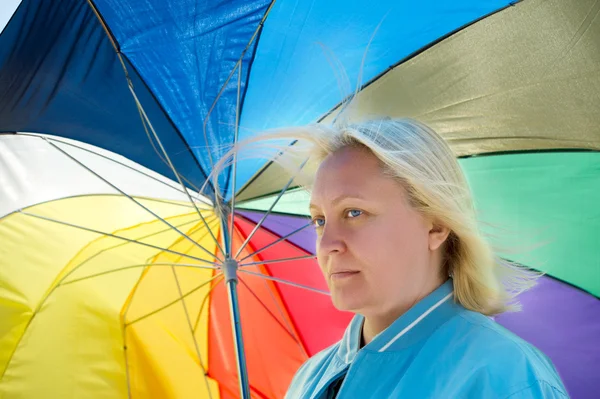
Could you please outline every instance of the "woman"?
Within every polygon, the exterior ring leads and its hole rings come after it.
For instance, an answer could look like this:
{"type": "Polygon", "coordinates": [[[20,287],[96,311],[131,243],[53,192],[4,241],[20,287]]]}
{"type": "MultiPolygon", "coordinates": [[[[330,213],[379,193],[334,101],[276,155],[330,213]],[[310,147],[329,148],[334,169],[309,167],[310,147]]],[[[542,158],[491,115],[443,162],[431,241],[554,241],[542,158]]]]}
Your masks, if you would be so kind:
{"type": "Polygon", "coordinates": [[[486,317],[517,308],[512,297],[534,284],[536,276],[496,257],[478,230],[469,188],[456,159],[447,143],[430,128],[411,120],[375,120],[342,127],[313,126],[301,129],[290,135],[308,144],[311,157],[319,165],[311,190],[310,212],[317,232],[317,260],[327,281],[335,308],[356,313],[341,341],[311,358],[297,372],[286,395],[287,399],[372,398],[567,398],[567,393],[553,365],[540,351],[486,317]]]}

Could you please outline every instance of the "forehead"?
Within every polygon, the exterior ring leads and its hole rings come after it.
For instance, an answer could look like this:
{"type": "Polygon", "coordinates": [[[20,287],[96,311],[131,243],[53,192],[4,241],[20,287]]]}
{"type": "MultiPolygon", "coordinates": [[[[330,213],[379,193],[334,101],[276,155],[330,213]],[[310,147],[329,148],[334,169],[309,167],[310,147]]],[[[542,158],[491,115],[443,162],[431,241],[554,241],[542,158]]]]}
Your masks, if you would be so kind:
{"type": "Polygon", "coordinates": [[[376,196],[379,192],[386,194],[392,186],[397,186],[396,182],[384,174],[380,161],[368,150],[348,147],[329,155],[320,165],[316,175],[311,193],[311,202],[318,204],[342,195],[366,198],[376,196]]]}

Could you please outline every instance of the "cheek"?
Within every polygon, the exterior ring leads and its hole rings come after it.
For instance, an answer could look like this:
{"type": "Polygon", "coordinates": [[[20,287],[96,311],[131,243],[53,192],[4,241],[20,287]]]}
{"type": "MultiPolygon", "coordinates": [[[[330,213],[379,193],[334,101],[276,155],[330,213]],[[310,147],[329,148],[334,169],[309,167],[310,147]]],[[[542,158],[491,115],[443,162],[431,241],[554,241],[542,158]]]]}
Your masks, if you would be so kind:
{"type": "Polygon", "coordinates": [[[387,218],[381,218],[380,220],[354,232],[351,246],[355,255],[372,268],[384,268],[389,271],[391,265],[398,265],[402,269],[421,263],[423,257],[427,252],[428,245],[427,240],[428,236],[426,227],[414,220],[387,218]]]}

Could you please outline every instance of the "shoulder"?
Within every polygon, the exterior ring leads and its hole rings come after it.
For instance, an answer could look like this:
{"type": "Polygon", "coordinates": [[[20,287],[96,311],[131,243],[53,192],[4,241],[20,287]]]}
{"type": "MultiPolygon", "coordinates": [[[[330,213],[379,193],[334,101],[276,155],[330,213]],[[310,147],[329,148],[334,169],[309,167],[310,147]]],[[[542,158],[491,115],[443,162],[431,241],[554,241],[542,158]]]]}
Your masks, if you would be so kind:
{"type": "Polygon", "coordinates": [[[489,318],[481,314],[465,310],[449,321],[445,327],[448,340],[451,344],[446,347],[447,354],[454,359],[457,365],[456,371],[460,374],[467,374],[471,377],[464,382],[474,390],[484,390],[489,389],[504,398],[518,399],[523,398],[567,398],[566,391],[556,369],[548,357],[535,347],[506,329],[489,318]]]}
{"type": "Polygon", "coordinates": [[[467,333],[464,341],[462,345],[477,347],[485,350],[486,356],[482,358],[482,361],[489,362],[492,367],[495,365],[501,366],[510,364],[513,368],[519,362],[526,366],[536,373],[542,375],[555,372],[554,367],[548,357],[531,344],[513,333],[486,316],[474,312],[466,311],[458,315],[457,324],[462,324],[467,333]]]}

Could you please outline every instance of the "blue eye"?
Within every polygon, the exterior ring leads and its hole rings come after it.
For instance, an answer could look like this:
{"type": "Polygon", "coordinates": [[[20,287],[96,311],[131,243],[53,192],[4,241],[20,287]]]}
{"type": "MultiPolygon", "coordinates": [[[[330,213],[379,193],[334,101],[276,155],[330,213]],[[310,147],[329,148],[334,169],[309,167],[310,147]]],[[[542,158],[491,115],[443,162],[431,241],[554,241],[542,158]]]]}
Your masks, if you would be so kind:
{"type": "Polygon", "coordinates": [[[312,222],[315,227],[323,227],[325,223],[325,219],[324,218],[316,217],[312,219],[312,222]]]}
{"type": "Polygon", "coordinates": [[[362,215],[363,212],[360,210],[354,209],[347,211],[347,215],[351,218],[354,218],[359,216],[362,215]]]}

